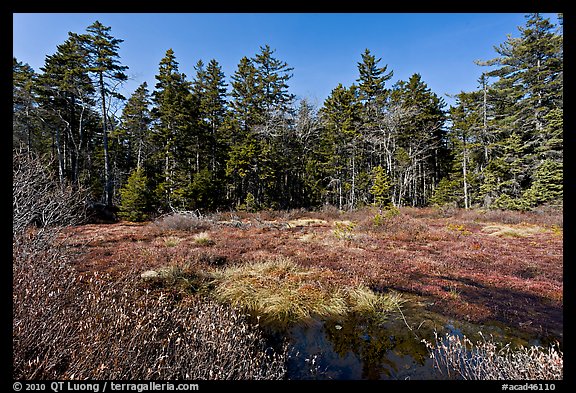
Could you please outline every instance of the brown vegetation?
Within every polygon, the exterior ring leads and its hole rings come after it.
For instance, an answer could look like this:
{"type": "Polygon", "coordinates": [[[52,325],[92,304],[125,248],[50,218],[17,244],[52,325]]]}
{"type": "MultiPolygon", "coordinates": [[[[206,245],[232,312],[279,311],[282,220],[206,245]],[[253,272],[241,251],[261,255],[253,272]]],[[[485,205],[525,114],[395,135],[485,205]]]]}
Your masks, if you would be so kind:
{"type": "Polygon", "coordinates": [[[146,288],[137,272],[127,272],[121,277],[112,278],[106,273],[94,271],[81,275],[71,268],[66,253],[52,244],[36,240],[14,242],[13,289],[13,379],[164,379],[281,379],[285,377],[285,352],[276,352],[266,346],[259,330],[246,321],[244,316],[225,306],[203,299],[179,296],[174,292],[146,288]]]}
{"type": "Polygon", "coordinates": [[[563,270],[562,212],[549,211],[545,214],[536,212],[476,211],[402,208],[401,214],[389,218],[378,226],[374,222],[375,209],[366,209],[349,213],[301,212],[221,213],[182,229],[182,217],[170,219],[180,223],[174,228],[157,224],[139,225],[121,223],[105,226],[91,225],[69,228],[68,246],[82,246],[84,252],[77,261],[77,268],[84,271],[106,271],[114,274],[132,268],[142,271],[179,263],[200,263],[207,268],[281,256],[287,257],[302,266],[331,270],[335,285],[363,285],[380,292],[392,290],[424,296],[428,308],[458,319],[481,323],[496,321],[529,332],[562,336],[563,270]],[[521,236],[495,236],[486,228],[497,226],[522,229],[521,236]],[[197,242],[195,236],[210,238],[210,246],[197,242]],[[168,247],[165,238],[178,238],[178,244],[168,247]],[[281,225],[289,222],[314,223],[314,225],[281,225]]]}

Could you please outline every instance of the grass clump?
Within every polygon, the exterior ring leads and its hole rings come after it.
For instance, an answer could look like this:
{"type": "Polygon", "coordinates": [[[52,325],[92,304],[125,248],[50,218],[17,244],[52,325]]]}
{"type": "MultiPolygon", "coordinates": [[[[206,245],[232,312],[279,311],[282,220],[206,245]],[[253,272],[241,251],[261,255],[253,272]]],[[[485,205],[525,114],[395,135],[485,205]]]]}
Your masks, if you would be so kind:
{"type": "Polygon", "coordinates": [[[208,232],[202,232],[195,235],[194,236],[194,242],[199,245],[207,246],[214,245],[215,241],[211,238],[208,232]]]}
{"type": "Polygon", "coordinates": [[[263,324],[283,327],[296,323],[310,323],[315,319],[326,319],[345,316],[351,312],[366,313],[383,313],[392,311],[399,298],[376,294],[366,287],[343,287],[336,284],[333,275],[330,271],[301,267],[287,258],[281,257],[273,260],[259,261],[229,268],[215,273],[216,277],[214,294],[218,300],[257,316],[263,324]]]}
{"type": "Polygon", "coordinates": [[[364,285],[348,289],[348,292],[352,311],[356,313],[365,315],[367,314],[385,318],[387,314],[397,310],[404,302],[400,294],[396,292],[392,292],[388,294],[382,294],[374,292],[364,285]]]}
{"type": "Polygon", "coordinates": [[[182,242],[182,238],[181,238],[174,236],[168,236],[162,238],[163,241],[165,246],[169,248],[171,247],[175,247],[176,246],[182,242]]]}
{"type": "Polygon", "coordinates": [[[175,264],[163,267],[156,270],[148,270],[140,274],[140,276],[147,286],[154,289],[162,288],[163,289],[172,289],[184,293],[189,293],[204,292],[208,290],[211,277],[208,273],[201,270],[189,264],[179,264],[175,264]]]}
{"type": "Polygon", "coordinates": [[[279,258],[274,260],[255,262],[229,268],[217,273],[215,295],[217,299],[229,304],[233,307],[242,309],[261,318],[263,323],[286,325],[298,321],[309,321],[315,317],[325,317],[345,314],[347,310],[345,296],[341,291],[335,291],[323,285],[319,279],[331,273],[314,269],[307,269],[300,267],[287,258],[279,258]]]}
{"type": "Polygon", "coordinates": [[[527,237],[536,234],[541,233],[548,232],[548,229],[537,226],[529,225],[517,225],[513,226],[505,225],[488,225],[483,228],[482,232],[486,233],[491,236],[506,237],[527,237]]]}

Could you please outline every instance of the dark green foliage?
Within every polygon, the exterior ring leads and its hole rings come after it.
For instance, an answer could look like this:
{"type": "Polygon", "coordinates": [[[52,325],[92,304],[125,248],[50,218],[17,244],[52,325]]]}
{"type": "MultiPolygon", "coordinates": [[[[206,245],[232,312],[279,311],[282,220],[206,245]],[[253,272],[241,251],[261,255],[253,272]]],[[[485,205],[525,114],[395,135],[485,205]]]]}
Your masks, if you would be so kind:
{"type": "Polygon", "coordinates": [[[357,82],[349,86],[338,84],[318,109],[304,98],[297,101],[289,88],[293,68],[275,56],[275,50],[264,44],[253,57],[242,57],[228,84],[217,60],[195,62],[192,81],[182,72],[171,48],[160,61],[154,89],[150,94],[145,83],[138,87],[124,105],[120,119],[113,115],[123,100],[117,89],[126,79],[126,66],[121,64],[119,51],[122,40],[111,36],[111,29],[96,21],[81,34],[71,32],[38,72],[14,58],[13,63],[13,142],[33,152],[51,155],[60,181],[70,180],[74,187],[89,188],[93,200],[134,204],[125,214],[143,209],[127,190],[144,187],[138,177],[146,173],[146,209],[159,213],[176,210],[210,210],[222,208],[264,209],[314,208],[329,204],[345,210],[373,204],[379,207],[411,205],[450,204],[467,207],[526,209],[560,201],[563,194],[563,30],[538,14],[530,14],[516,36],[495,47],[498,57],[477,64],[491,66],[478,80],[478,90],[456,94],[456,104],[446,111],[444,100],[431,90],[418,72],[388,87],[394,72],[367,48],[359,55],[357,82]]]}
{"type": "Polygon", "coordinates": [[[389,178],[381,166],[376,166],[373,170],[372,174],[373,178],[373,184],[370,191],[373,196],[374,200],[374,204],[380,209],[391,204],[391,199],[390,195],[391,185],[389,178]]]}
{"type": "Polygon", "coordinates": [[[440,206],[448,204],[453,203],[461,199],[462,188],[460,183],[457,179],[450,180],[447,178],[442,178],[436,188],[433,195],[430,199],[431,204],[440,206]]]}
{"type": "Polygon", "coordinates": [[[126,183],[120,190],[121,199],[120,212],[120,217],[130,221],[142,221],[146,219],[149,212],[149,187],[146,176],[142,168],[138,168],[133,171],[128,178],[126,183]]]}
{"type": "Polygon", "coordinates": [[[108,118],[108,113],[110,102],[113,98],[118,99],[123,99],[125,98],[116,91],[117,86],[128,78],[124,71],[129,67],[119,64],[119,44],[124,41],[113,37],[110,33],[111,28],[103,25],[98,20],[87,28],[87,34],[78,36],[80,41],[84,48],[88,61],[88,70],[93,76],[93,83],[97,88],[101,105],[100,110],[102,125],[102,134],[104,166],[104,198],[107,205],[112,205],[114,192],[113,183],[112,166],[109,151],[108,133],[113,127],[113,121],[108,118]]]}
{"type": "Polygon", "coordinates": [[[151,143],[150,126],[152,120],[149,107],[150,105],[150,99],[146,81],[138,87],[127,101],[122,113],[121,122],[115,133],[110,135],[118,139],[122,150],[121,156],[116,159],[123,164],[122,167],[128,170],[142,167],[145,161],[152,155],[150,143],[151,143]]]}
{"type": "Polygon", "coordinates": [[[561,201],[563,194],[563,163],[550,160],[546,160],[540,164],[535,173],[533,183],[530,188],[525,191],[523,198],[532,206],[547,203],[552,203],[561,201]]]}
{"type": "MultiPolygon", "coordinates": [[[[497,78],[492,87],[494,99],[500,102],[495,108],[498,116],[493,121],[500,131],[493,145],[499,156],[509,167],[510,172],[504,177],[487,173],[484,177],[490,184],[484,185],[484,190],[494,191],[494,186],[499,189],[497,199],[498,205],[520,208],[542,202],[547,199],[546,192],[538,191],[532,187],[541,188],[540,182],[536,180],[538,169],[544,159],[554,161],[556,166],[561,165],[563,154],[562,122],[563,102],[563,33],[547,19],[538,14],[529,14],[525,26],[519,28],[520,38],[508,37],[508,40],[496,48],[499,57],[479,64],[495,67],[486,75],[497,78]]],[[[554,178],[555,188],[560,187],[561,178],[554,178]]],[[[551,193],[552,198],[557,197],[557,191],[551,193]]]]}
{"type": "Polygon", "coordinates": [[[189,188],[190,192],[189,193],[191,200],[191,206],[193,209],[214,210],[221,202],[221,188],[219,183],[212,172],[206,168],[195,174],[189,188]]]}

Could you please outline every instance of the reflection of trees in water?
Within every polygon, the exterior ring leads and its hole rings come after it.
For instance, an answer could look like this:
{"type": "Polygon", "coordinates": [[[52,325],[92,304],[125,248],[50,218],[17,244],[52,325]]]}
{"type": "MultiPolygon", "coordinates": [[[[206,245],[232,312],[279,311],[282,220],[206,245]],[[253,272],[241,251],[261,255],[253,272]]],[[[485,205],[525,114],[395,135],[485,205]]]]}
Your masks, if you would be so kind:
{"type": "Polygon", "coordinates": [[[340,357],[344,357],[350,352],[354,353],[362,364],[362,379],[379,379],[384,375],[394,378],[404,367],[411,368],[415,363],[420,366],[424,366],[429,355],[425,345],[404,325],[392,320],[382,324],[371,320],[367,320],[356,317],[346,320],[341,323],[327,322],[324,327],[326,336],[335,351],[340,357]]]}

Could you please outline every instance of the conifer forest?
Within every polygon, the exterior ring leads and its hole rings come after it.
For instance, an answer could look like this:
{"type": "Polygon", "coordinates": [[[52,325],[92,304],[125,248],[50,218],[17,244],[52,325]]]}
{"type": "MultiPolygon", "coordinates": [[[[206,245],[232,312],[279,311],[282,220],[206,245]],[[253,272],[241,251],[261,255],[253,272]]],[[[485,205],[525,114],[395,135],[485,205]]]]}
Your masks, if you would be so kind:
{"type": "Polygon", "coordinates": [[[122,207],[124,214],[135,219],[175,210],[258,209],[315,208],[329,204],[345,211],[374,203],[376,197],[371,190],[377,175],[382,179],[387,201],[395,206],[417,207],[447,204],[466,208],[475,207],[527,210],[542,204],[558,202],[562,197],[563,149],[563,43],[562,29],[537,14],[528,17],[519,38],[512,37],[495,47],[495,58],[479,61],[477,66],[489,68],[478,81],[478,90],[458,93],[455,105],[448,107],[417,73],[392,85],[388,84],[395,70],[369,48],[350,61],[357,63],[357,82],[349,86],[336,85],[321,107],[315,107],[304,97],[297,102],[289,90],[292,67],[275,56],[275,49],[263,43],[258,54],[245,54],[233,75],[225,76],[216,58],[182,66],[171,48],[159,62],[155,86],[140,85],[128,98],[119,94],[119,87],[127,78],[128,65],[122,64],[119,54],[123,40],[115,37],[111,28],[96,21],[83,32],[70,32],[67,40],[46,56],[45,65],[37,71],[14,58],[13,146],[49,158],[60,180],[89,190],[91,200],[122,207]]]}
{"type": "Polygon", "coordinates": [[[97,20],[81,31],[70,32],[37,70],[13,55],[13,380],[78,380],[441,379],[555,380],[544,389],[554,390],[563,381],[563,14],[554,21],[534,12],[512,34],[493,44],[493,57],[474,61],[480,75],[474,89],[449,96],[450,105],[418,72],[400,80],[385,54],[366,48],[348,60],[357,72],[353,84],[337,83],[323,102],[292,94],[291,80],[299,70],[281,58],[269,43],[262,42],[257,53],[244,53],[232,74],[226,76],[218,59],[208,58],[184,65],[176,50],[162,48],[153,85],[144,82],[127,94],[130,66],[121,57],[125,38],[97,20]]]}

